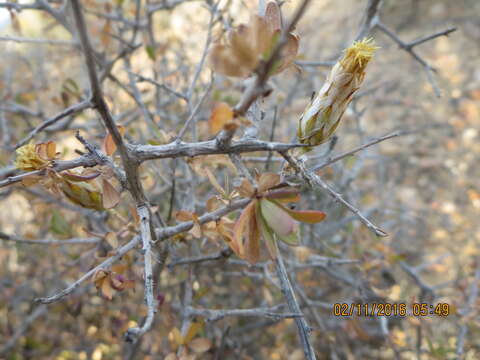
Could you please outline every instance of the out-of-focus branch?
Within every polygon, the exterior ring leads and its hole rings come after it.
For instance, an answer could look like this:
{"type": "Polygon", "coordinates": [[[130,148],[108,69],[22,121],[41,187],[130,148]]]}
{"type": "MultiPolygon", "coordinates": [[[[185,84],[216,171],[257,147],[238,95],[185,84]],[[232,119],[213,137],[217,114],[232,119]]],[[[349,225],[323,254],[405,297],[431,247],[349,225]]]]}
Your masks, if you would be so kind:
{"type": "Polygon", "coordinates": [[[384,24],[379,20],[376,23],[375,27],[382,31],[384,33],[396,43],[397,43],[400,48],[404,50],[412,56],[425,70],[430,83],[437,97],[441,97],[441,92],[438,86],[435,81],[434,74],[437,70],[415,52],[413,48],[416,46],[441,36],[447,36],[452,32],[456,31],[456,28],[450,28],[440,32],[427,36],[421,38],[413,41],[409,43],[403,41],[391,30],[384,24]]]}
{"type": "Polygon", "coordinates": [[[269,308],[263,308],[241,309],[224,309],[220,310],[208,309],[204,309],[189,307],[187,309],[187,313],[191,316],[198,316],[206,318],[208,322],[214,322],[222,319],[226,317],[236,316],[239,317],[266,317],[275,319],[294,318],[302,318],[304,314],[298,313],[284,313],[278,312],[279,308],[286,307],[282,304],[269,308]]]}
{"type": "Polygon", "coordinates": [[[26,239],[15,236],[10,235],[0,232],[0,240],[29,244],[52,245],[62,245],[85,244],[93,244],[98,243],[102,239],[97,237],[81,238],[72,238],[63,240],[53,239],[46,239],[42,240],[34,239],[26,239]]]}
{"type": "Polygon", "coordinates": [[[0,349],[0,356],[6,355],[15,345],[19,338],[23,336],[24,334],[30,327],[35,320],[47,313],[47,308],[44,304],[36,307],[31,314],[29,314],[23,322],[14,333],[0,349]]]}
{"type": "Polygon", "coordinates": [[[200,263],[212,261],[226,259],[230,257],[234,253],[230,248],[226,248],[216,253],[193,257],[177,259],[172,260],[167,266],[169,269],[173,269],[173,267],[181,265],[197,264],[200,263]]]}
{"type": "MultiPolygon", "coordinates": [[[[473,280],[470,286],[469,293],[465,307],[458,312],[464,317],[468,316],[473,312],[475,308],[475,304],[477,301],[479,292],[480,274],[480,263],[478,263],[473,280]]],[[[468,332],[468,328],[467,323],[463,322],[460,326],[459,334],[458,334],[457,338],[456,355],[458,360],[462,359],[463,357],[465,342],[465,338],[468,332]]]]}
{"type": "Polygon", "coordinates": [[[50,39],[30,38],[10,36],[0,36],[0,41],[12,42],[21,43],[40,44],[51,45],[72,46],[76,46],[77,44],[73,41],[66,40],[50,39]]]}
{"type": "Polygon", "coordinates": [[[53,117],[45,121],[40,124],[28,134],[25,138],[18,142],[15,148],[21,147],[27,143],[37,134],[41,131],[52,125],[58,121],[68,116],[75,114],[93,106],[90,100],[85,100],[80,102],[65,109],[53,117]]]}
{"type": "Polygon", "coordinates": [[[364,17],[363,22],[359,31],[356,37],[357,41],[362,39],[368,36],[373,29],[377,24],[379,20],[379,16],[378,13],[381,6],[382,6],[383,0],[369,0],[366,8],[364,17]]]}

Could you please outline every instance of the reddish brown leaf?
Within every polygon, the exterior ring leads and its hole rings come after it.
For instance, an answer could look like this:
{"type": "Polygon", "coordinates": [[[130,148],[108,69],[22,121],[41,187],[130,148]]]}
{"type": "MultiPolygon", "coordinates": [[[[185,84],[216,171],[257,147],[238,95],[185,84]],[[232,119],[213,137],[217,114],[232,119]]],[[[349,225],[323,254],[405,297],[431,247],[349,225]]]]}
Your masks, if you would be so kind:
{"type": "Polygon", "coordinates": [[[326,217],[325,213],[321,211],[311,210],[301,210],[303,211],[289,209],[289,208],[277,203],[277,205],[284,209],[293,219],[306,223],[313,224],[323,221],[326,217]]]}
{"type": "Polygon", "coordinates": [[[266,197],[264,198],[275,200],[279,202],[283,202],[287,203],[294,202],[298,202],[300,199],[299,190],[294,188],[289,187],[281,190],[273,190],[267,193],[266,197]]]}

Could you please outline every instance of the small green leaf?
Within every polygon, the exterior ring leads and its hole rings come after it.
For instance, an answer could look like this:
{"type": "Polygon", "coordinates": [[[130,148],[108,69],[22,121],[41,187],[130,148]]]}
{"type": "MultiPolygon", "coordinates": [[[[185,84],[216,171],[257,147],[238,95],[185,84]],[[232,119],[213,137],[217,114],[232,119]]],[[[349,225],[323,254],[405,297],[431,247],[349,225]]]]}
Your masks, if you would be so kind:
{"type": "Polygon", "coordinates": [[[154,48],[151,45],[147,45],[145,48],[146,51],[149,58],[153,61],[155,61],[156,57],[154,48]]]}
{"type": "Polygon", "coordinates": [[[56,210],[53,210],[52,219],[51,217],[50,225],[50,229],[52,232],[62,236],[66,236],[67,237],[71,235],[71,228],[69,224],[60,212],[56,210]]]}

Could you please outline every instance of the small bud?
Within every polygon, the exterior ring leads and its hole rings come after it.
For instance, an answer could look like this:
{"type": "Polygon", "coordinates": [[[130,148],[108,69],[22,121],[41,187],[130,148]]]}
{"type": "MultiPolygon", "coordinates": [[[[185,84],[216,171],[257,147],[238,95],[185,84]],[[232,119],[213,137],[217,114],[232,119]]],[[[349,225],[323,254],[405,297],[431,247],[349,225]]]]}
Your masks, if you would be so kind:
{"type": "MultiPolygon", "coordinates": [[[[334,132],[338,126],[340,121],[354,94],[360,87],[364,79],[366,66],[373,56],[374,52],[379,48],[375,46],[373,39],[366,39],[356,42],[345,50],[343,57],[334,65],[324,85],[302,115],[299,122],[298,131],[298,138],[301,143],[313,146],[317,146],[327,141],[334,132]]],[[[302,148],[302,152],[308,152],[312,148],[302,148]]]]}

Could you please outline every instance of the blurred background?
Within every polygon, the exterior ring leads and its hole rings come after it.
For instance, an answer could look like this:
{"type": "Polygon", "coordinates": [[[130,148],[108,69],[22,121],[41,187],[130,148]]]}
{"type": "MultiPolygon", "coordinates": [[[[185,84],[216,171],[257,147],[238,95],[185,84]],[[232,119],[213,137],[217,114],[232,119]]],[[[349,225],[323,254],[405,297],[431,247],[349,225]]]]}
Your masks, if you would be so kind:
{"type": "MultiPolygon", "coordinates": [[[[478,164],[480,152],[480,2],[476,0],[385,0],[379,14],[382,24],[406,43],[455,26],[456,31],[416,46],[413,50],[437,72],[427,72],[422,64],[378,28],[370,34],[380,47],[368,68],[365,81],[345,115],[334,139],[311,153],[307,164],[312,167],[376,138],[396,132],[401,134],[319,170],[320,176],[390,235],[384,238],[377,238],[350,213],[319,190],[304,188],[300,208],[326,211],[327,221],[302,227],[302,247],[282,249],[300,303],[312,330],[312,340],[318,359],[479,359],[480,327],[477,296],[480,277],[480,168],[478,164]],[[449,316],[421,316],[376,318],[333,315],[333,303],[406,303],[449,304],[449,316]],[[328,262],[328,259],[347,259],[353,262],[328,262]]],[[[189,233],[170,240],[171,260],[158,279],[159,312],[153,329],[134,350],[123,343],[124,330],[141,322],[146,310],[143,304],[142,258],[135,249],[128,259],[128,277],[135,281],[134,289],[116,292],[109,302],[89,280],[65,300],[46,306],[33,304],[32,299],[57,292],[102,261],[101,244],[60,245],[32,244],[14,240],[83,238],[111,230],[117,232],[120,244],[126,242],[122,231],[133,218],[127,195],[114,215],[87,210],[57,198],[40,187],[16,185],[0,188],[0,359],[163,359],[184,346],[186,359],[253,359],[294,360],[303,358],[293,320],[228,316],[217,321],[194,317],[193,339],[204,339],[203,348],[179,341],[175,334],[182,330],[182,311],[186,292],[192,292],[190,305],[200,308],[220,309],[270,307],[283,302],[280,290],[275,286],[268,261],[252,267],[235,257],[186,266],[174,264],[180,258],[218,252],[226,246],[222,239],[194,241],[189,233]]],[[[206,46],[220,37],[225,30],[246,22],[258,9],[257,1],[221,0],[211,22],[213,2],[187,1],[84,0],[86,19],[101,70],[106,99],[116,121],[126,127],[126,138],[132,142],[156,144],[166,143],[179,131],[195,105],[207,94],[197,113],[194,132],[188,132],[184,141],[210,140],[209,119],[214,104],[220,100],[234,106],[241,97],[242,84],[238,79],[215,76],[204,61],[206,46]],[[169,90],[143,79],[148,78],[167,85],[169,90]],[[189,97],[177,96],[171,89],[189,97]]],[[[86,97],[89,84],[69,8],[62,1],[12,2],[0,2],[0,180],[18,172],[13,165],[15,145],[39,124],[86,97]],[[51,15],[63,10],[66,21],[51,15]],[[36,8],[47,2],[52,12],[36,8]]],[[[323,83],[332,64],[356,37],[364,16],[367,1],[345,0],[314,0],[295,29],[301,40],[296,66],[269,80],[274,92],[258,104],[264,113],[258,137],[289,143],[296,132],[298,118],[323,83]]],[[[156,160],[142,166],[142,180],[155,209],[170,225],[176,223],[171,211],[186,210],[204,213],[206,200],[215,193],[202,168],[210,167],[223,187],[237,176],[225,157],[216,156],[197,160],[156,160]],[[176,188],[175,201],[170,201],[171,187],[176,188]]],[[[92,109],[62,119],[34,136],[34,142],[54,140],[64,159],[74,159],[83,148],[74,137],[76,129],[98,146],[106,133],[92,109]]],[[[267,153],[243,154],[247,168],[264,171],[267,153]]],[[[300,1],[282,1],[282,13],[288,20],[300,1]]],[[[270,171],[280,172],[283,160],[274,153],[267,165],[270,171]]]]}

